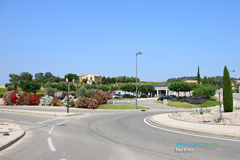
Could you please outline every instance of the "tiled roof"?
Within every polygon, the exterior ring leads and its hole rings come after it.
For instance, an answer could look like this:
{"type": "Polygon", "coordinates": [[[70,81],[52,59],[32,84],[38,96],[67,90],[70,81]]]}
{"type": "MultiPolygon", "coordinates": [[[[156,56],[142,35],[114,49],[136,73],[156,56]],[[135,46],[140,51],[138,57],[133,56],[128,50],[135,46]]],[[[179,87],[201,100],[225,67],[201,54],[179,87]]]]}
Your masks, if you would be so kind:
{"type": "MultiPolygon", "coordinates": [[[[84,77],[90,74],[83,74],[78,77],[84,77]]],[[[101,77],[101,75],[91,74],[92,75],[96,77],[101,77]]]]}
{"type": "Polygon", "coordinates": [[[167,87],[168,85],[168,83],[153,83],[151,84],[155,87],[167,87]]]}

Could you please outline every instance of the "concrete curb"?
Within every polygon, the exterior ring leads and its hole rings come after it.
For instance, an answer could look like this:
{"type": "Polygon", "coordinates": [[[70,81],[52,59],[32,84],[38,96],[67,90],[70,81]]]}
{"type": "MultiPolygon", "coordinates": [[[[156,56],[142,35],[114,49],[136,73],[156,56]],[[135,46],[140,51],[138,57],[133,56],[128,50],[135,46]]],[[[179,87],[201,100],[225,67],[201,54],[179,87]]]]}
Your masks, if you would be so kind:
{"type": "MultiPolygon", "coordinates": [[[[168,124],[160,122],[154,119],[154,116],[153,116],[149,118],[150,122],[152,122],[152,123],[166,127],[180,130],[193,132],[198,133],[213,135],[222,136],[230,138],[240,138],[240,134],[228,133],[219,132],[206,130],[202,129],[195,129],[187,127],[177,126],[173,124],[168,124]]],[[[187,123],[191,123],[193,122],[189,122],[187,123]]],[[[235,125],[234,127],[236,127],[235,125]]]]}
{"type": "MultiPolygon", "coordinates": [[[[20,126],[22,131],[21,132],[18,136],[11,140],[7,142],[0,146],[0,151],[4,150],[5,149],[13,144],[19,140],[24,136],[26,132],[25,129],[24,129],[20,126]]],[[[17,125],[16,123],[15,125],[17,125]]]]}
{"type": "Polygon", "coordinates": [[[22,110],[9,110],[1,109],[0,111],[7,112],[23,113],[31,114],[42,115],[52,116],[61,117],[65,117],[77,115],[82,115],[82,113],[64,113],[58,112],[60,113],[52,112],[44,112],[38,111],[22,110]]]}

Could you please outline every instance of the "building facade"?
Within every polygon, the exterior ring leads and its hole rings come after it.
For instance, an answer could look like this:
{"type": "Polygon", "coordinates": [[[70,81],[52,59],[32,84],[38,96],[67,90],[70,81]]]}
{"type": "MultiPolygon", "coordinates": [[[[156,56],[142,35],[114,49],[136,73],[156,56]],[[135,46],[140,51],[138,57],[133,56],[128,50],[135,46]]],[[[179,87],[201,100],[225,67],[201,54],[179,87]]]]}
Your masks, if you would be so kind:
{"type": "Polygon", "coordinates": [[[86,79],[90,82],[95,81],[96,82],[101,81],[102,77],[102,76],[98,74],[99,75],[91,74],[81,74],[79,77],[81,83],[81,79],[86,79]]]}

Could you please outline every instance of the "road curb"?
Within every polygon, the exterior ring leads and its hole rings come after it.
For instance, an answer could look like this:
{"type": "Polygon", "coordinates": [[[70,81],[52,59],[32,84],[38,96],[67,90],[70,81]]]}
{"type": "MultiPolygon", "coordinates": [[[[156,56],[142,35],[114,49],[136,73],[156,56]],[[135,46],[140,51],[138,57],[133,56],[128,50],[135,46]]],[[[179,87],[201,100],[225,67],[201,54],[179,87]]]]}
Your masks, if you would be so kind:
{"type": "MultiPolygon", "coordinates": [[[[0,151],[1,151],[7,148],[19,140],[24,136],[26,132],[24,128],[20,126],[22,131],[21,130],[21,134],[18,134],[20,135],[15,138],[11,140],[0,146],[0,151]]],[[[16,123],[15,125],[17,125],[16,123]]]]}
{"type": "Polygon", "coordinates": [[[61,117],[65,117],[78,115],[82,115],[82,113],[64,113],[48,112],[34,111],[24,110],[26,111],[22,110],[9,110],[1,109],[0,111],[7,112],[22,113],[30,114],[43,115],[52,116],[61,117]]]}
{"type": "MultiPolygon", "coordinates": [[[[184,131],[188,131],[198,133],[213,135],[221,136],[231,138],[238,138],[238,139],[240,138],[240,134],[227,133],[219,132],[214,132],[206,130],[196,129],[189,128],[185,127],[181,127],[177,126],[171,124],[171,125],[159,122],[159,121],[154,120],[154,118],[152,118],[155,116],[153,116],[148,119],[150,120],[149,121],[153,123],[154,124],[160,125],[166,127],[180,130],[184,131]]],[[[190,121],[189,123],[191,123],[190,121]]]]}

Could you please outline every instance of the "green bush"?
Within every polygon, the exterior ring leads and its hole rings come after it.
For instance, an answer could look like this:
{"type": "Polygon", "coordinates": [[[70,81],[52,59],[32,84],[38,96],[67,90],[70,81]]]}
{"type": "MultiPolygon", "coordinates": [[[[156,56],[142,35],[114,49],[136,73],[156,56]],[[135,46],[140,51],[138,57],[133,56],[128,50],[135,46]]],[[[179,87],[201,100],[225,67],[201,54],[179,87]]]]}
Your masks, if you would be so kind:
{"type": "Polygon", "coordinates": [[[4,94],[8,92],[9,91],[5,88],[0,88],[0,98],[2,98],[4,94]]]}
{"type": "Polygon", "coordinates": [[[200,85],[194,89],[193,90],[193,95],[196,97],[205,96],[209,99],[210,97],[215,95],[216,93],[216,89],[217,89],[214,85],[208,84],[204,85],[200,85]]]}
{"type": "Polygon", "coordinates": [[[176,97],[177,101],[179,101],[185,97],[176,97]]]}
{"type": "Polygon", "coordinates": [[[90,96],[94,96],[95,95],[95,91],[97,90],[93,89],[89,89],[91,90],[87,90],[86,95],[86,97],[90,98],[90,96]]]}
{"type": "Polygon", "coordinates": [[[20,88],[25,92],[32,93],[36,93],[39,89],[40,91],[41,85],[41,83],[37,80],[31,80],[33,81],[25,80],[20,80],[19,85],[20,88]]]}
{"type": "Polygon", "coordinates": [[[53,98],[54,94],[54,93],[58,92],[58,89],[49,87],[46,89],[46,95],[52,96],[53,98]]]}
{"type": "Polygon", "coordinates": [[[146,95],[141,95],[140,98],[148,98],[148,96],[146,95]]]}
{"type": "Polygon", "coordinates": [[[176,101],[174,102],[178,101],[177,98],[172,98],[171,101],[176,101]]]}
{"type": "Polygon", "coordinates": [[[83,87],[81,89],[80,87],[77,91],[77,97],[85,97],[86,95],[87,89],[83,87]]]}
{"type": "Polygon", "coordinates": [[[219,102],[215,99],[210,99],[208,100],[204,103],[199,105],[203,108],[206,107],[215,106],[219,105],[219,102]]]}
{"type": "Polygon", "coordinates": [[[35,94],[41,95],[39,96],[43,97],[45,92],[46,92],[46,89],[41,89],[35,94]]]}
{"type": "Polygon", "coordinates": [[[13,85],[8,85],[7,88],[8,91],[14,90],[14,85],[12,84],[13,85]]]}
{"type": "Polygon", "coordinates": [[[5,85],[6,89],[9,85],[14,85],[11,83],[5,83],[5,85]]]}

